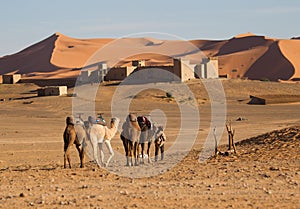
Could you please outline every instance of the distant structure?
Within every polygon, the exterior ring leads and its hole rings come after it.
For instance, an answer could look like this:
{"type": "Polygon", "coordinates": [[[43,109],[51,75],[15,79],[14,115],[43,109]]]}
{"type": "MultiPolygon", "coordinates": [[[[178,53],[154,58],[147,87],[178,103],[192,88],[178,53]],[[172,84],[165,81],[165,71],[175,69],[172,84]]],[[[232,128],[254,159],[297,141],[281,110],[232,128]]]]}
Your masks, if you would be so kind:
{"type": "Polygon", "coordinates": [[[2,75],[2,83],[5,84],[14,84],[18,82],[21,78],[21,74],[6,74],[2,75]]]}
{"type": "Polygon", "coordinates": [[[196,75],[194,76],[197,78],[204,79],[215,78],[219,78],[218,67],[218,58],[216,57],[212,57],[208,58],[204,58],[200,64],[196,66],[195,71],[196,75]]]}
{"type": "Polygon", "coordinates": [[[104,80],[106,75],[108,71],[107,64],[105,63],[97,63],[97,64],[86,66],[85,68],[81,69],[81,72],[79,77],[79,81],[82,83],[89,83],[93,82],[95,83],[99,83],[104,80]]]}
{"type": "Polygon", "coordinates": [[[102,81],[110,81],[123,80],[131,74],[139,71],[144,70],[143,77],[145,78],[136,78],[142,80],[146,80],[156,82],[164,82],[179,81],[183,82],[192,79],[199,78],[203,79],[212,78],[219,78],[218,67],[218,58],[214,57],[203,59],[201,63],[197,64],[191,64],[189,60],[180,58],[173,58],[173,65],[151,66],[146,66],[146,60],[132,60],[131,63],[132,66],[120,67],[122,66],[113,67],[109,69],[105,63],[95,64],[85,67],[81,71],[79,78],[80,82],[85,83],[91,83],[95,82],[99,83],[102,81]],[[173,74],[172,75],[166,74],[162,71],[158,71],[154,69],[161,69],[173,74]]]}
{"type": "Polygon", "coordinates": [[[106,81],[110,81],[123,80],[131,74],[137,67],[135,66],[128,66],[126,67],[114,67],[109,70],[106,75],[104,79],[106,81]]]}
{"type": "Polygon", "coordinates": [[[146,60],[132,60],[132,66],[137,67],[142,67],[146,66],[146,60]]]}
{"type": "Polygon", "coordinates": [[[190,62],[191,61],[182,59],[178,58],[180,59],[173,59],[174,72],[173,73],[180,78],[181,81],[185,81],[196,78],[195,77],[195,74],[194,69],[196,65],[194,64],[190,64],[190,62]]]}
{"type": "Polygon", "coordinates": [[[67,86],[48,86],[41,88],[37,90],[38,94],[38,96],[58,96],[67,95],[67,86]]]}

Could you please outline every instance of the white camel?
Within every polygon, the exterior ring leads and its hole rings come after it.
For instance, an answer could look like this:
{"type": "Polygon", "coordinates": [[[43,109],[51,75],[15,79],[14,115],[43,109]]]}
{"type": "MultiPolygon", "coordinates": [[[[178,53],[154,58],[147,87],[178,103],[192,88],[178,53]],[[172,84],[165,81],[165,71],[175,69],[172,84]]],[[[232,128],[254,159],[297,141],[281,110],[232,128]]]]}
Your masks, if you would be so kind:
{"type": "Polygon", "coordinates": [[[93,148],[93,155],[99,167],[101,165],[105,167],[107,166],[114,155],[114,152],[111,145],[111,140],[115,135],[118,129],[118,127],[120,120],[119,118],[112,118],[111,121],[111,128],[98,124],[92,124],[89,130],[89,134],[90,138],[93,148]],[[105,164],[104,162],[103,143],[104,142],[110,154],[105,164]],[[98,149],[100,152],[100,158],[101,162],[99,162],[98,155],[98,149]]]}

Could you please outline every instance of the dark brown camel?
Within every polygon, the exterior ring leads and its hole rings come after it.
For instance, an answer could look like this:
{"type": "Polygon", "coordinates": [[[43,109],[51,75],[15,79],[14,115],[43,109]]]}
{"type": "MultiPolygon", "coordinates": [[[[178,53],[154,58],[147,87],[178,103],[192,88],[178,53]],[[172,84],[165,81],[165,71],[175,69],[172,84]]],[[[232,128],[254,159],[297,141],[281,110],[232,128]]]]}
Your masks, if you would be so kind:
{"type": "Polygon", "coordinates": [[[141,130],[138,123],[136,114],[130,113],[126,118],[126,120],[123,125],[122,128],[123,130],[121,134],[121,139],[122,139],[126,155],[126,166],[132,166],[133,164],[133,159],[134,157],[136,167],[138,164],[139,166],[139,142],[140,138],[141,130]]]}
{"type": "Polygon", "coordinates": [[[150,117],[142,116],[138,116],[137,118],[139,126],[140,126],[141,130],[140,140],[139,144],[141,145],[141,163],[144,163],[144,155],[145,145],[147,142],[147,149],[148,163],[151,163],[150,152],[150,148],[152,143],[152,139],[154,136],[156,129],[155,125],[154,124],[151,120],[150,117]]]}
{"type": "MultiPolygon", "coordinates": [[[[151,163],[150,150],[152,142],[153,136],[155,139],[155,159],[157,162],[158,154],[159,150],[161,150],[161,158],[163,161],[164,155],[164,144],[166,137],[163,131],[163,126],[156,127],[154,123],[151,122],[150,118],[143,116],[137,116],[133,114],[129,114],[122,128],[123,130],[120,137],[122,139],[127,161],[126,164],[127,166],[132,165],[132,156],[131,152],[132,148],[137,152],[134,154],[136,161],[136,166],[139,161],[139,150],[138,145],[136,148],[136,144],[141,145],[141,163],[144,163],[144,154],[145,144],[148,143],[147,151],[148,159],[148,163],[151,163]],[[133,130],[139,130],[133,132],[139,132],[138,143],[130,144],[132,143],[131,139],[132,127],[127,125],[133,123],[134,120],[135,128],[136,126],[135,120],[136,122],[137,120],[139,128],[136,128],[133,130]],[[131,120],[128,120],[129,117],[131,120]],[[131,121],[131,123],[127,122],[131,121]]],[[[136,139],[133,140],[137,143],[136,139]]],[[[133,133],[136,134],[138,133],[133,133]]]]}
{"type": "Polygon", "coordinates": [[[76,148],[79,154],[80,160],[80,167],[83,168],[84,166],[84,159],[87,136],[87,134],[85,128],[83,124],[74,124],[74,118],[70,116],[66,118],[66,127],[63,135],[64,141],[64,168],[68,167],[67,166],[67,160],[70,168],[71,168],[71,160],[70,156],[71,148],[75,143],[76,147],[76,148]]]}

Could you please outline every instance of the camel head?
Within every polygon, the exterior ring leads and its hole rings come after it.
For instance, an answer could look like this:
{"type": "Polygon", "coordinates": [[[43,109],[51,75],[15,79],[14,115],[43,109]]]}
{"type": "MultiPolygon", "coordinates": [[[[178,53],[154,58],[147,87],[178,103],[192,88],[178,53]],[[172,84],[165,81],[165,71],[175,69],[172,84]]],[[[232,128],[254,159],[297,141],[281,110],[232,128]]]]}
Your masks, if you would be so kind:
{"type": "Polygon", "coordinates": [[[164,132],[164,130],[163,126],[159,125],[161,126],[155,126],[154,129],[155,135],[155,139],[159,138],[164,132]]]}
{"type": "Polygon", "coordinates": [[[129,121],[134,122],[138,121],[137,120],[137,117],[135,113],[130,113],[128,116],[129,121]]]}
{"type": "Polygon", "coordinates": [[[119,125],[120,119],[118,118],[112,118],[111,121],[111,127],[117,127],[119,125]]]}
{"type": "Polygon", "coordinates": [[[69,125],[69,124],[74,125],[74,117],[72,116],[68,116],[66,119],[66,124],[69,125]]]}

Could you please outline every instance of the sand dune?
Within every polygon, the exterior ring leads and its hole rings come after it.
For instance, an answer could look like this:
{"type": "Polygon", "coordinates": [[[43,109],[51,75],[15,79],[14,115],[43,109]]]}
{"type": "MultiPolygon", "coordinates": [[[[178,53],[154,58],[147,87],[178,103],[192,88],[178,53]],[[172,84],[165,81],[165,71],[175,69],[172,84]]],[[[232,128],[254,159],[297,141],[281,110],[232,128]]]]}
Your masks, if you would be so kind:
{"type": "Polygon", "coordinates": [[[293,66],[295,71],[292,77],[290,78],[297,80],[299,80],[300,78],[300,64],[299,60],[300,54],[300,40],[280,40],[278,44],[280,49],[282,53],[289,61],[293,66]]]}
{"type": "Polygon", "coordinates": [[[55,47],[50,61],[53,65],[58,66],[64,68],[79,68],[83,66],[88,58],[96,51],[100,48],[101,48],[106,44],[113,40],[114,39],[95,39],[91,40],[87,39],[86,40],[78,39],[71,38],[61,34],[57,33],[58,37],[58,38],[55,43],[55,47]]]}
{"type": "Polygon", "coordinates": [[[56,33],[51,36],[15,54],[6,56],[0,58],[0,73],[3,74],[17,72],[23,74],[25,78],[35,79],[64,78],[69,78],[76,77],[80,71],[78,70],[87,65],[99,62],[107,62],[109,67],[116,65],[129,66],[132,59],[146,59],[149,65],[170,65],[172,62],[172,57],[180,57],[188,59],[195,64],[199,63],[203,55],[209,56],[217,56],[219,59],[219,74],[228,74],[231,78],[240,77],[246,77],[253,79],[287,80],[300,78],[300,60],[296,59],[299,57],[300,41],[296,39],[288,40],[279,40],[270,38],[263,36],[259,36],[249,33],[238,35],[228,40],[192,40],[188,42],[180,40],[160,40],[148,37],[142,38],[138,38],[106,39],[102,38],[96,39],[77,39],[66,36],[60,33],[56,33]]]}
{"type": "Polygon", "coordinates": [[[58,69],[58,67],[52,64],[51,64],[50,60],[52,56],[52,53],[55,47],[55,43],[59,35],[54,34],[46,39],[23,50],[15,54],[6,56],[0,58],[1,74],[4,74],[16,71],[22,74],[28,74],[36,72],[49,72],[54,71],[58,69]]]}
{"type": "Polygon", "coordinates": [[[292,64],[282,53],[279,46],[278,47],[278,42],[275,42],[270,45],[268,49],[263,56],[262,56],[250,67],[245,75],[247,77],[251,79],[265,79],[276,80],[280,79],[284,80],[288,80],[293,77],[294,73],[295,75],[295,70],[293,65],[292,64]]]}
{"type": "Polygon", "coordinates": [[[245,77],[245,75],[253,64],[268,50],[268,47],[264,46],[259,46],[254,49],[232,53],[227,54],[219,56],[219,73],[224,75],[225,74],[229,74],[231,78],[245,77]]]}

